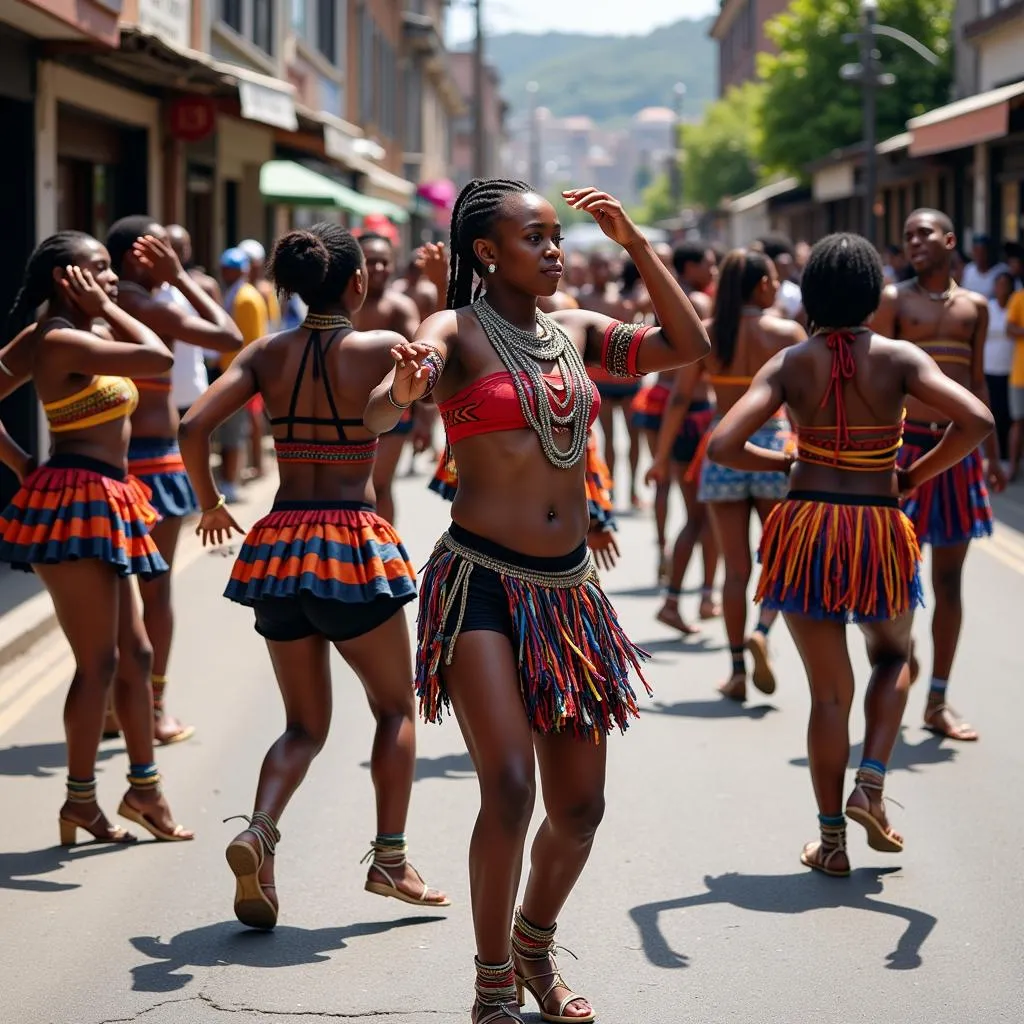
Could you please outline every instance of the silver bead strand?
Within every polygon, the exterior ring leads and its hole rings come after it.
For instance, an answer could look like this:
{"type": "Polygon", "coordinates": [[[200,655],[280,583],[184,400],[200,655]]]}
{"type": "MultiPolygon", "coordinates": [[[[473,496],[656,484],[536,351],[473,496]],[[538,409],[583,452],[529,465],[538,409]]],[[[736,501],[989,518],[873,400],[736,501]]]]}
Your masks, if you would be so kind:
{"type": "Polygon", "coordinates": [[[483,297],[472,305],[486,335],[511,376],[525,420],[538,436],[544,456],[554,467],[566,469],[574,467],[585,455],[593,397],[590,381],[578,350],[558,323],[541,312],[537,312],[538,333],[531,334],[504,320],[483,297]],[[538,361],[556,362],[565,390],[564,413],[554,408],[538,361]],[[569,429],[571,438],[568,450],[563,452],[555,442],[555,429],[569,429]],[[533,404],[522,375],[527,376],[536,398],[533,404]]]}

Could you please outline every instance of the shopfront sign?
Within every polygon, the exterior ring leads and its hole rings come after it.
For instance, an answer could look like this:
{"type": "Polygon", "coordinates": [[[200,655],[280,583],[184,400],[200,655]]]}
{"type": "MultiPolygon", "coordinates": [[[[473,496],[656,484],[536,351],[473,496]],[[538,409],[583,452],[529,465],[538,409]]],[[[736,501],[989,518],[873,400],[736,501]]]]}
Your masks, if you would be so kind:
{"type": "Polygon", "coordinates": [[[296,131],[299,127],[292,93],[274,89],[256,82],[239,78],[238,87],[242,116],[247,119],[256,121],[289,131],[296,131]]]}
{"type": "Polygon", "coordinates": [[[169,129],[172,136],[179,141],[190,142],[197,142],[208,137],[215,130],[217,111],[214,101],[205,96],[183,96],[172,102],[169,111],[169,129]]]}
{"type": "Polygon", "coordinates": [[[323,126],[323,135],[325,152],[330,158],[344,163],[356,156],[354,138],[340,129],[326,122],[323,126]]]}
{"type": "Polygon", "coordinates": [[[190,47],[191,40],[192,0],[138,0],[138,24],[142,30],[179,49],[186,49],[190,47]]]}

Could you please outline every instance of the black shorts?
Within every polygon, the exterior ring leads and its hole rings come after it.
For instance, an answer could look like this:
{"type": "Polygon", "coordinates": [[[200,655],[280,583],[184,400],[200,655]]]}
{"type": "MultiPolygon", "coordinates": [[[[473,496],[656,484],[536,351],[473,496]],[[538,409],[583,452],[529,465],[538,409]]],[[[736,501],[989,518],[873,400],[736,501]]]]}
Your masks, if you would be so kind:
{"type": "Polygon", "coordinates": [[[415,593],[397,597],[380,597],[368,603],[349,603],[316,596],[305,590],[293,597],[261,598],[253,603],[256,631],[267,640],[278,642],[290,642],[322,634],[331,643],[339,643],[365,635],[389,620],[406,604],[415,598],[415,593]]]}

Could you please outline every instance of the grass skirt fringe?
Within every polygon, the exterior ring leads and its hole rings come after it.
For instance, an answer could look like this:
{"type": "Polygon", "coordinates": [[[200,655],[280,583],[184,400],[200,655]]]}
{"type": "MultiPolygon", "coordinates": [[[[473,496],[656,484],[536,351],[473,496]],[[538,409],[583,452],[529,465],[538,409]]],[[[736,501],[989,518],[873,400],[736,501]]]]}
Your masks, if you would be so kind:
{"type": "Polygon", "coordinates": [[[577,569],[561,573],[542,573],[503,563],[461,545],[445,533],[439,541],[423,574],[419,608],[416,689],[423,718],[438,723],[452,709],[443,678],[444,668],[451,663],[463,618],[471,574],[477,566],[497,573],[505,590],[513,623],[513,649],[518,662],[522,699],[533,730],[546,734],[565,732],[595,743],[616,728],[623,732],[638,714],[636,696],[628,678],[632,667],[651,694],[640,665],[649,655],[631,642],[625,635],[600,584],[589,551],[577,569]],[[450,611],[455,617],[450,636],[443,633],[450,611]]]}
{"type": "Polygon", "coordinates": [[[755,598],[766,607],[815,618],[858,623],[893,619],[924,604],[919,569],[921,552],[910,520],[893,504],[840,504],[840,495],[831,500],[817,500],[795,494],[775,506],[764,525],[759,554],[762,571],[755,598]]]}

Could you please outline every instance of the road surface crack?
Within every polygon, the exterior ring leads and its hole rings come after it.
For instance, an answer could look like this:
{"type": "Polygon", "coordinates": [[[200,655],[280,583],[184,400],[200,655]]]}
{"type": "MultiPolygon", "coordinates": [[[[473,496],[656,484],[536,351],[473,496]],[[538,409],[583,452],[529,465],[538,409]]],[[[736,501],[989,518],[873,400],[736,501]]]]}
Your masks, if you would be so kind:
{"type": "Polygon", "coordinates": [[[412,1020],[430,1018],[442,1015],[456,1015],[458,1011],[430,1009],[406,1010],[371,1010],[352,1013],[308,1010],[276,1010],[238,1004],[222,1005],[206,994],[200,993],[194,996],[164,1000],[146,1008],[131,1016],[106,1019],[98,1024],[133,1024],[138,1021],[144,1021],[146,1016],[167,1006],[199,1002],[208,1008],[217,1012],[236,1014],[257,1014],[283,1018],[341,1020],[372,1020],[376,1018],[387,1018],[399,1020],[403,1018],[412,1020]]]}

